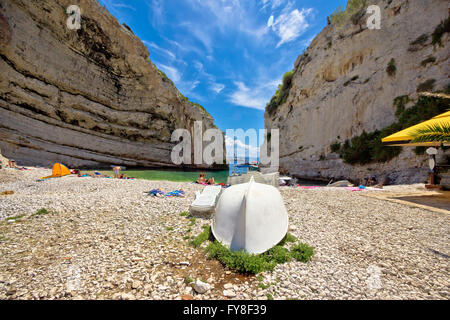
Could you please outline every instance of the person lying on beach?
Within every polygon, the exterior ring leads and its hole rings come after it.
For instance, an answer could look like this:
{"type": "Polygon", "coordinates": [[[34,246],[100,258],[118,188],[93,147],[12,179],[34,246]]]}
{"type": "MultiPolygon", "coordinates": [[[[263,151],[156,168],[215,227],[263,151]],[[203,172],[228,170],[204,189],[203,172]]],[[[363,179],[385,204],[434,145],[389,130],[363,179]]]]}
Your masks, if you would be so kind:
{"type": "Polygon", "coordinates": [[[201,184],[206,184],[207,182],[205,176],[206,178],[206,174],[204,173],[200,173],[200,175],[198,179],[197,178],[196,183],[201,184]]]}
{"type": "Polygon", "coordinates": [[[8,163],[10,168],[17,168],[17,166],[15,160],[10,159],[8,163]]]}
{"type": "Polygon", "coordinates": [[[201,173],[200,176],[196,182],[196,183],[206,185],[204,184],[214,185],[215,183],[214,177],[210,178],[211,179],[206,180],[206,175],[205,173],[201,173]]]}
{"type": "Polygon", "coordinates": [[[365,186],[373,186],[377,184],[377,181],[375,177],[370,175],[371,176],[369,176],[365,178],[364,177],[365,182],[365,186]]]}
{"type": "Polygon", "coordinates": [[[114,174],[114,178],[120,178],[121,167],[119,166],[117,166],[113,168],[114,174]]]}

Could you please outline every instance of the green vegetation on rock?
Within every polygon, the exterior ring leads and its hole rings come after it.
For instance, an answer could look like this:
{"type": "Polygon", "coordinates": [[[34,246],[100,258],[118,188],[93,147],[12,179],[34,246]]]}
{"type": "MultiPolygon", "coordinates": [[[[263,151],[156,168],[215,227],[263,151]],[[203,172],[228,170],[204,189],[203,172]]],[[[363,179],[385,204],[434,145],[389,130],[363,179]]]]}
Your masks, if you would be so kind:
{"type": "Polygon", "coordinates": [[[198,247],[204,242],[210,238],[211,234],[211,230],[209,226],[208,226],[204,228],[203,232],[196,237],[191,241],[191,245],[192,245],[197,248],[198,247]]]}
{"type": "Polygon", "coordinates": [[[45,215],[50,213],[47,209],[43,208],[39,210],[31,215],[31,217],[45,215]]]}
{"type": "Polygon", "coordinates": [[[410,43],[410,45],[414,46],[417,45],[421,45],[425,44],[428,40],[429,37],[428,34],[422,34],[422,35],[417,38],[417,39],[410,43]]]}
{"type": "Polygon", "coordinates": [[[233,251],[216,240],[214,240],[209,226],[207,226],[202,233],[195,238],[191,243],[194,247],[200,247],[202,243],[208,240],[212,240],[205,249],[207,254],[208,259],[216,259],[230,269],[243,273],[256,274],[265,271],[270,271],[274,269],[277,264],[288,262],[292,259],[303,262],[308,262],[314,254],[314,249],[308,245],[300,242],[291,246],[291,250],[284,247],[287,243],[298,241],[295,237],[288,233],[281,242],[266,252],[261,254],[252,254],[242,251],[233,251]]]}
{"type": "Polygon", "coordinates": [[[279,85],[277,90],[275,94],[267,105],[266,107],[266,111],[269,115],[273,115],[278,108],[281,104],[285,103],[288,97],[290,90],[292,86],[292,79],[294,75],[296,70],[295,69],[285,73],[283,76],[282,84],[279,85]]]}
{"type": "MultiPolygon", "coordinates": [[[[333,152],[338,153],[345,162],[351,164],[367,164],[377,162],[387,162],[400,154],[401,148],[397,147],[384,146],[380,140],[394,133],[427,120],[448,110],[450,107],[448,99],[440,98],[436,97],[420,96],[415,105],[406,110],[406,104],[410,102],[409,96],[400,96],[394,99],[395,114],[398,120],[391,125],[380,130],[368,133],[364,131],[361,135],[354,137],[350,140],[346,140],[344,144],[338,148],[339,142],[334,143],[331,147],[333,152]]],[[[415,151],[420,153],[420,150],[415,151]]]]}
{"type": "Polygon", "coordinates": [[[343,6],[338,7],[332,14],[330,17],[330,22],[334,25],[340,28],[342,27],[350,21],[355,24],[359,21],[358,17],[362,16],[362,12],[367,5],[367,0],[349,0],[345,9],[343,6]]]}
{"type": "Polygon", "coordinates": [[[446,33],[450,32],[450,17],[440,23],[435,29],[432,35],[432,44],[442,46],[442,42],[441,42],[443,34],[446,33]]]}
{"type": "Polygon", "coordinates": [[[425,92],[433,90],[436,80],[434,79],[430,79],[420,84],[419,85],[417,89],[417,92],[425,92]]]}
{"type": "Polygon", "coordinates": [[[437,60],[436,59],[435,57],[429,57],[425,59],[421,62],[421,64],[424,68],[425,67],[428,65],[426,64],[433,63],[437,60]]]}
{"type": "Polygon", "coordinates": [[[386,71],[390,77],[391,77],[395,76],[397,69],[395,61],[396,60],[392,58],[388,64],[386,71]]]}

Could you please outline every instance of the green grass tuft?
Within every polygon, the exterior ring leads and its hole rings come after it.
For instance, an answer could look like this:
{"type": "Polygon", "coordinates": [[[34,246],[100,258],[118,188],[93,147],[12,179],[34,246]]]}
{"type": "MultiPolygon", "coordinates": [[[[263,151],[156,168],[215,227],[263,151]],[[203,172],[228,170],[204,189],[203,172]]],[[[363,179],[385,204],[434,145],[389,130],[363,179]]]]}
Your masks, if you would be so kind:
{"type": "Polygon", "coordinates": [[[272,284],[268,284],[260,283],[258,285],[259,288],[264,289],[268,289],[271,285],[272,284]]]}
{"type": "Polygon", "coordinates": [[[188,276],[187,275],[184,279],[185,284],[189,285],[189,284],[194,282],[195,280],[188,276]]]}
{"type": "Polygon", "coordinates": [[[15,221],[19,220],[25,216],[26,215],[22,214],[20,215],[19,215],[11,217],[6,218],[6,221],[15,221]]]}
{"type": "Polygon", "coordinates": [[[280,246],[284,246],[287,243],[295,242],[297,240],[292,234],[288,233],[286,235],[278,245],[280,246]]]}
{"type": "MultiPolygon", "coordinates": [[[[280,243],[263,254],[252,254],[242,251],[233,251],[216,240],[213,240],[210,225],[205,225],[203,232],[193,239],[190,244],[197,248],[207,240],[212,240],[205,249],[208,259],[216,259],[228,268],[242,273],[251,274],[257,274],[263,271],[270,271],[274,269],[277,264],[287,262],[294,258],[300,261],[307,262],[311,257],[313,252],[311,247],[305,244],[299,243],[293,246],[295,250],[291,251],[283,246],[287,243],[296,242],[296,238],[288,233],[280,243]],[[302,258],[300,258],[303,249],[306,252],[302,258]],[[310,251],[306,250],[310,247],[310,251]]],[[[261,283],[264,277],[258,277],[261,283]]]]}
{"type": "Polygon", "coordinates": [[[300,243],[296,245],[294,245],[291,249],[291,256],[298,261],[303,262],[307,262],[310,260],[314,253],[314,249],[310,246],[304,243],[300,243]]]}
{"type": "Polygon", "coordinates": [[[192,245],[197,248],[198,247],[204,242],[210,238],[211,231],[210,226],[206,226],[201,234],[200,234],[191,241],[191,245],[192,245]]]}
{"type": "Polygon", "coordinates": [[[41,209],[31,215],[31,217],[43,215],[49,214],[50,212],[44,208],[41,209]]]}
{"type": "Polygon", "coordinates": [[[189,219],[190,223],[189,225],[191,226],[195,225],[196,221],[196,218],[194,217],[192,217],[189,219]]]}
{"type": "Polygon", "coordinates": [[[260,255],[256,255],[247,253],[242,251],[238,251],[234,252],[217,241],[215,241],[206,246],[206,251],[208,255],[208,259],[216,259],[224,265],[230,269],[236,270],[243,273],[247,273],[256,274],[268,269],[268,266],[264,258],[260,255]]]}
{"type": "Polygon", "coordinates": [[[263,255],[267,262],[275,261],[278,263],[284,263],[290,260],[291,256],[289,250],[281,246],[277,245],[265,253],[263,255]]]}

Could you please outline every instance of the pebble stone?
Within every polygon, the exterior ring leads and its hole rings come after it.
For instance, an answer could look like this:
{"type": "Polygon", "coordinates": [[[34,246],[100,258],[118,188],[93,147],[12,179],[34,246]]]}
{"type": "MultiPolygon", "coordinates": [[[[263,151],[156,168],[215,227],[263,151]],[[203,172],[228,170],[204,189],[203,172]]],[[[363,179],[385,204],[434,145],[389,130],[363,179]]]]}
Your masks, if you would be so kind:
{"type": "Polygon", "coordinates": [[[0,191],[15,191],[12,195],[0,196],[0,299],[192,299],[267,299],[271,296],[278,299],[450,299],[450,272],[448,238],[450,223],[448,214],[429,211],[421,208],[368,197],[372,192],[425,192],[423,185],[398,186],[386,187],[384,191],[353,192],[337,188],[305,189],[280,187],[289,215],[290,234],[314,247],[315,254],[309,263],[293,261],[277,265],[273,271],[239,280],[243,276],[224,268],[214,275],[206,272],[200,276],[212,287],[203,293],[192,288],[186,281],[187,276],[198,280],[197,270],[209,262],[199,249],[191,247],[185,237],[200,234],[203,225],[211,221],[198,219],[192,226],[188,217],[179,216],[181,212],[187,211],[197,191],[203,188],[196,184],[159,181],[66,177],[37,182],[37,178],[51,174],[49,169],[34,169],[26,171],[0,169],[0,191]],[[181,188],[187,192],[185,198],[154,198],[143,193],[154,188],[170,191],[181,188]],[[40,208],[46,208],[50,214],[34,215],[40,208]]]}

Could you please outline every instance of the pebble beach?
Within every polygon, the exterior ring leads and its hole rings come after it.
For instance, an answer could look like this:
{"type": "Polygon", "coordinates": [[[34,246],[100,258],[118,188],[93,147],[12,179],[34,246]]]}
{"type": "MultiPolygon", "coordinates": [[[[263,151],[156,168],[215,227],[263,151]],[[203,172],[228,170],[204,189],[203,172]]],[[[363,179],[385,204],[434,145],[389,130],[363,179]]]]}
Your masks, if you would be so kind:
{"type": "Polygon", "coordinates": [[[180,215],[188,210],[200,185],[179,182],[67,177],[37,181],[40,177],[50,175],[52,170],[34,168],[22,171],[9,169],[0,170],[0,192],[12,190],[14,194],[0,195],[0,299],[259,299],[450,299],[449,254],[450,221],[448,212],[435,212],[423,208],[367,197],[371,192],[394,192],[412,193],[425,190],[423,185],[394,186],[378,191],[354,192],[338,188],[307,189],[280,187],[290,219],[290,233],[300,240],[314,247],[314,257],[307,263],[293,261],[278,265],[273,272],[264,272],[258,275],[243,275],[227,269],[215,260],[207,260],[202,248],[194,248],[189,243],[189,238],[198,235],[210,221],[180,215]],[[144,193],[155,188],[170,191],[182,188],[186,193],[185,197],[162,198],[152,197],[144,193]],[[193,289],[189,281],[200,279],[203,287],[193,289]],[[35,214],[44,207],[48,213],[35,214]]]}

